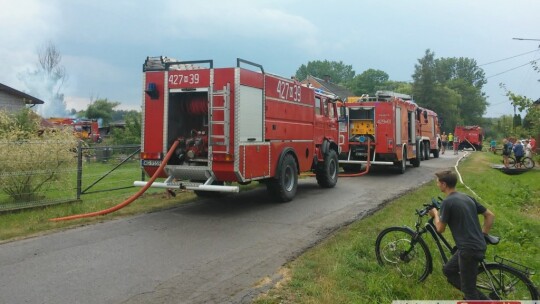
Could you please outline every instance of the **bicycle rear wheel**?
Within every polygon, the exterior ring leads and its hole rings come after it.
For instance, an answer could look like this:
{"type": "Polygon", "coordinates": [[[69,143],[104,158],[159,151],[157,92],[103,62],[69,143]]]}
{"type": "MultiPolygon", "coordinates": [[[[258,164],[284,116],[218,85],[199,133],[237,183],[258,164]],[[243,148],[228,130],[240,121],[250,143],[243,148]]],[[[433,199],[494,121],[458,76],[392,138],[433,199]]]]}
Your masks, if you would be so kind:
{"type": "Polygon", "coordinates": [[[491,264],[486,264],[486,270],[481,265],[480,267],[477,279],[477,289],[489,297],[493,300],[538,300],[538,292],[530,280],[521,272],[502,264],[493,263],[491,264]]]}
{"type": "Polygon", "coordinates": [[[521,162],[524,168],[530,169],[534,167],[535,165],[535,163],[533,159],[529,157],[524,157],[521,162]]]}
{"type": "Polygon", "coordinates": [[[395,267],[401,275],[421,281],[425,280],[432,270],[432,258],[428,248],[424,240],[419,236],[415,236],[415,232],[408,228],[402,227],[391,227],[382,231],[378,236],[376,240],[375,248],[377,260],[380,265],[389,265],[395,267]]]}

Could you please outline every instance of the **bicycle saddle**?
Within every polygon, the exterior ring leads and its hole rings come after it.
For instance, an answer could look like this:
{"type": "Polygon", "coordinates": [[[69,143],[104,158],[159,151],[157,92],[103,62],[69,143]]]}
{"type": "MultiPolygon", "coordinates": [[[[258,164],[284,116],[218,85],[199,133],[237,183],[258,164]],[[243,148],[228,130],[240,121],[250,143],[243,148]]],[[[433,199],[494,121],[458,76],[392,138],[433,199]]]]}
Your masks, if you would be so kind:
{"type": "Polygon", "coordinates": [[[493,245],[495,245],[499,243],[500,239],[499,237],[493,236],[488,234],[484,234],[484,236],[486,243],[493,245]]]}

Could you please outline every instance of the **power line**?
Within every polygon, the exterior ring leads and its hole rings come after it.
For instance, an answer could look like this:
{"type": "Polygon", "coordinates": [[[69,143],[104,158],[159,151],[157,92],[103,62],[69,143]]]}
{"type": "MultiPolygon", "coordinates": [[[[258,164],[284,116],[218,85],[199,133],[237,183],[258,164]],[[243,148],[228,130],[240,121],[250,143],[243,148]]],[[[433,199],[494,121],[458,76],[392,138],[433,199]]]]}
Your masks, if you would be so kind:
{"type": "Polygon", "coordinates": [[[537,59],[538,61],[538,58],[524,64],[513,68],[499,73],[498,74],[492,75],[485,78],[488,79],[506,73],[524,66],[529,65],[536,62],[537,59]]]}
{"type": "Polygon", "coordinates": [[[524,53],[520,54],[510,57],[498,60],[491,62],[485,63],[477,66],[483,66],[499,62],[514,58],[521,56],[538,51],[540,50],[538,49],[537,49],[524,53]]]}

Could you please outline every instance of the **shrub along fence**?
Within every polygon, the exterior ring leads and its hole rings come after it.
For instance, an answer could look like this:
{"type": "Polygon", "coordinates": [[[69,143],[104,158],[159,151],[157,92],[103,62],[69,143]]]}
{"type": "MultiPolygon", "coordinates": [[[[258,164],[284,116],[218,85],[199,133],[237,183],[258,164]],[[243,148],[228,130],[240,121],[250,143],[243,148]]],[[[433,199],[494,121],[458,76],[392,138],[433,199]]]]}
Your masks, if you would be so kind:
{"type": "Polygon", "coordinates": [[[3,148],[8,151],[15,150],[16,153],[3,154],[0,160],[0,212],[78,201],[84,202],[112,196],[106,192],[116,191],[133,187],[133,180],[144,180],[145,175],[141,168],[139,159],[140,145],[104,146],[89,146],[80,140],[76,149],[71,149],[72,157],[69,161],[61,160],[49,149],[50,145],[62,145],[62,142],[2,142],[3,148]],[[25,155],[28,151],[34,155],[25,155]]]}

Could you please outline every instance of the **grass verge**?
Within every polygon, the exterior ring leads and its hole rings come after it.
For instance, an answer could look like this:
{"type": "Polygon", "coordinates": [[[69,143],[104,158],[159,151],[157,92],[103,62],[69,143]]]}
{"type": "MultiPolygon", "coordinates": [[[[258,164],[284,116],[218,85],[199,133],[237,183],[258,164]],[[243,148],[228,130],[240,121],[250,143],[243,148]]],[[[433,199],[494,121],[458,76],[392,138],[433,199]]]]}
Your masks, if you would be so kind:
{"type": "MultiPolygon", "coordinates": [[[[278,285],[254,302],[258,304],[280,303],[390,303],[396,299],[414,299],[423,300],[446,299],[462,299],[461,293],[450,286],[444,278],[441,270],[442,262],[434,243],[431,239],[426,239],[433,257],[434,272],[422,283],[406,279],[392,269],[379,266],[376,261],[374,245],[378,233],[388,226],[414,226],[415,217],[414,210],[440,194],[433,181],[389,204],[384,208],[372,215],[344,228],[333,236],[286,265],[279,273],[287,274],[278,285]]],[[[539,270],[540,264],[540,172],[537,168],[521,175],[506,175],[491,167],[492,163],[499,164],[501,156],[485,153],[474,153],[460,163],[459,170],[465,183],[479,196],[479,201],[496,214],[496,219],[491,233],[502,237],[500,245],[488,247],[487,259],[492,261],[494,254],[505,257],[539,270]]],[[[531,277],[536,286],[540,286],[540,279],[538,275],[531,277]]],[[[473,194],[460,184],[457,191],[473,194]]],[[[452,239],[447,229],[448,239],[452,239]]]]}

